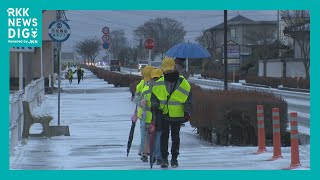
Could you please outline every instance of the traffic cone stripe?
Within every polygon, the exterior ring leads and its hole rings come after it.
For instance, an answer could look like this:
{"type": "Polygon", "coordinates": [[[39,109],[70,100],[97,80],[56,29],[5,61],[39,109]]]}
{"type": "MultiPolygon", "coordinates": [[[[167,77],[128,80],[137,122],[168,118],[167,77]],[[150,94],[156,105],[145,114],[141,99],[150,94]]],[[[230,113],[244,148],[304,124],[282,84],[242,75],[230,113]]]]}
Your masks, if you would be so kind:
{"type": "Polygon", "coordinates": [[[278,112],[279,114],[279,108],[272,108],[272,112],[275,113],[277,113],[278,112]]]}
{"type": "Polygon", "coordinates": [[[290,138],[293,139],[298,139],[298,136],[300,135],[296,134],[291,134],[290,138]]]}
{"type": "Polygon", "coordinates": [[[257,110],[258,115],[259,114],[263,113],[263,108],[262,110],[258,109],[257,110]]]}
{"type": "Polygon", "coordinates": [[[279,125],[280,124],[280,120],[273,120],[272,124],[273,122],[273,125],[279,125]]]}
{"type": "Polygon", "coordinates": [[[258,124],[258,127],[259,129],[262,128],[264,129],[264,124],[258,124]]]}
{"type": "Polygon", "coordinates": [[[263,112],[263,105],[257,105],[257,110],[262,110],[263,112]]]}
{"type": "Polygon", "coordinates": [[[295,117],[297,117],[297,112],[291,112],[290,115],[292,118],[295,117]]]}
{"type": "Polygon", "coordinates": [[[280,124],[273,124],[273,126],[272,124],[273,128],[280,128],[280,124]]]}
{"type": "Polygon", "coordinates": [[[273,133],[280,133],[280,128],[273,128],[273,133]]]}
{"type": "Polygon", "coordinates": [[[291,131],[298,131],[298,126],[291,126],[291,131]]]}
{"type": "Polygon", "coordinates": [[[274,115],[273,118],[273,120],[280,120],[280,117],[277,115],[278,116],[274,115]]]}
{"type": "Polygon", "coordinates": [[[264,118],[264,114],[262,113],[257,113],[257,117],[260,117],[264,118]]]}
{"type": "Polygon", "coordinates": [[[259,121],[264,121],[264,117],[262,116],[258,117],[260,116],[257,117],[259,123],[259,121]]]}
{"type": "Polygon", "coordinates": [[[296,121],[291,121],[290,124],[291,127],[297,126],[298,124],[298,122],[296,121]]]}

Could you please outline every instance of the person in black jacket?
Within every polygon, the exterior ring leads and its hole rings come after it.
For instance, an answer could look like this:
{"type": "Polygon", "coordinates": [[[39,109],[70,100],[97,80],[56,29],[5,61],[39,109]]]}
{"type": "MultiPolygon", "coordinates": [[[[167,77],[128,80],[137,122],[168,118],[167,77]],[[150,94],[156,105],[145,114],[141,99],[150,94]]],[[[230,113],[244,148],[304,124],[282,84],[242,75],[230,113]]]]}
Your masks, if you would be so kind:
{"type": "Polygon", "coordinates": [[[79,85],[82,75],[83,77],[83,72],[81,68],[80,67],[79,65],[77,68],[73,73],[77,73],[78,83],[79,85]]]}
{"type": "Polygon", "coordinates": [[[168,168],[168,144],[169,134],[171,130],[171,137],[172,141],[171,152],[172,157],[171,162],[171,166],[175,168],[178,166],[178,162],[177,158],[179,154],[180,144],[180,127],[182,123],[189,121],[192,111],[192,96],[191,87],[187,80],[183,76],[179,76],[179,72],[175,68],[175,61],[171,58],[165,58],[162,62],[162,69],[164,73],[163,77],[161,78],[153,85],[151,97],[151,107],[152,111],[161,111],[161,118],[154,119],[156,120],[160,119],[161,123],[161,142],[160,147],[161,151],[162,161],[161,168],[168,168]]]}

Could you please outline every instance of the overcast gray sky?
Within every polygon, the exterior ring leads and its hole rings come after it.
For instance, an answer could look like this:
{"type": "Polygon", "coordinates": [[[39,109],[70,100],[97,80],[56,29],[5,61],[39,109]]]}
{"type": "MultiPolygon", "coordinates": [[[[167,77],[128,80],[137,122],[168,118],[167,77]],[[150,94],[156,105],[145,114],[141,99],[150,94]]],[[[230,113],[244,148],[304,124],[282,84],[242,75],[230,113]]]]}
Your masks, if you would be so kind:
{"type": "MultiPolygon", "coordinates": [[[[63,51],[72,51],[73,44],[76,42],[86,38],[95,37],[101,38],[103,34],[102,35],[101,29],[105,26],[109,27],[110,31],[115,30],[123,29],[129,42],[133,47],[135,44],[133,31],[139,26],[150,19],[153,19],[159,17],[168,17],[182,22],[187,33],[185,37],[185,41],[195,42],[195,38],[200,35],[202,31],[223,22],[223,10],[205,11],[180,11],[167,11],[163,10],[159,11],[121,11],[82,11],[73,10],[65,12],[71,28],[71,36],[67,41],[63,43],[63,51]]],[[[228,13],[228,19],[231,19],[239,14],[253,20],[277,20],[277,10],[259,11],[255,10],[241,11],[230,10],[228,13]]]]}

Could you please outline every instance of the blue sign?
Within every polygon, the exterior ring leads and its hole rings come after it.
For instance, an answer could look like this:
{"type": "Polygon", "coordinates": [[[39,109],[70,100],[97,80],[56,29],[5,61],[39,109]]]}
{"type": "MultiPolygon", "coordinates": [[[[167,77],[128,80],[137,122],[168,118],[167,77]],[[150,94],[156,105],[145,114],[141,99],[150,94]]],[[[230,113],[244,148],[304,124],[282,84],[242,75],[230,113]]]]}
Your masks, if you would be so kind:
{"type": "Polygon", "coordinates": [[[53,21],[49,26],[49,28],[48,32],[49,36],[53,41],[60,42],[66,41],[70,36],[71,32],[70,26],[64,21],[53,21]]]}
{"type": "Polygon", "coordinates": [[[104,49],[109,49],[109,43],[108,42],[104,42],[102,45],[104,49]]]}

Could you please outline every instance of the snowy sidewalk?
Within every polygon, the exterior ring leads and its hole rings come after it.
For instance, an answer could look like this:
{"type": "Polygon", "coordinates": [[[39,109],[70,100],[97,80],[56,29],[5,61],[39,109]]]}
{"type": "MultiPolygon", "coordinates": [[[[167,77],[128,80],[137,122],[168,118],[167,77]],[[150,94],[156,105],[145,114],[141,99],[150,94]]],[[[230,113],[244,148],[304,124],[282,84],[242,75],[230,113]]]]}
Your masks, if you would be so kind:
{"type": "MultiPolygon", "coordinates": [[[[140,135],[139,122],[136,127],[134,138],[129,156],[130,157],[126,157],[126,146],[131,123],[130,118],[135,106],[130,100],[131,94],[128,88],[115,88],[104,81],[95,77],[91,72],[85,71],[84,81],[78,85],[75,77],[73,84],[69,84],[68,80],[62,80],[62,87],[64,91],[61,95],[61,125],[69,125],[71,136],[67,136],[53,137],[49,139],[43,138],[32,138],[28,140],[27,144],[19,146],[15,152],[15,155],[10,158],[10,169],[41,169],[86,170],[107,169],[111,170],[122,169],[128,170],[139,169],[143,169],[150,170],[149,163],[145,163],[140,160],[138,154],[140,135]]],[[[274,161],[265,161],[273,156],[272,147],[267,147],[268,152],[258,155],[252,155],[257,149],[257,147],[229,147],[213,146],[208,142],[200,141],[192,127],[188,124],[181,129],[181,141],[179,161],[179,168],[176,170],[195,169],[230,170],[239,169],[250,170],[261,169],[281,169],[290,166],[290,147],[282,148],[282,154],[284,158],[274,161]]],[[[47,95],[45,100],[41,107],[35,110],[34,114],[48,114],[54,117],[51,125],[57,125],[57,94],[47,95]]],[[[309,169],[310,163],[310,145],[305,146],[300,146],[300,160],[303,167],[298,169],[309,169]]],[[[158,165],[154,165],[154,170],[161,169],[158,165]]]]}

